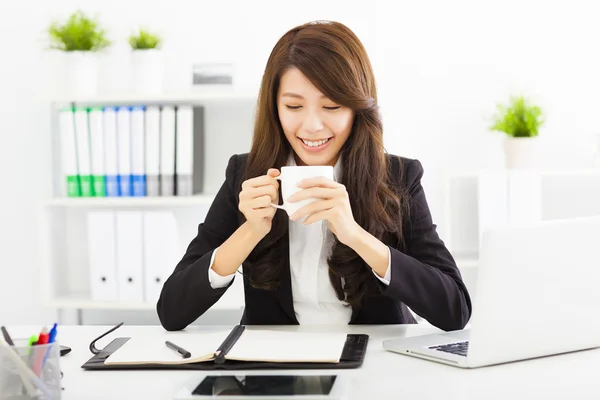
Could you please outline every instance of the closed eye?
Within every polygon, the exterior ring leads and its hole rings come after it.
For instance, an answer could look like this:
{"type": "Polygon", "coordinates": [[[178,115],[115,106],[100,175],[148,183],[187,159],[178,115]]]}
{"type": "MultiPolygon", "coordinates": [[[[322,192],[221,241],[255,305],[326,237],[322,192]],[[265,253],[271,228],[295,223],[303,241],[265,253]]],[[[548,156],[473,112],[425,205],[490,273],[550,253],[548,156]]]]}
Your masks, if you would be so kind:
{"type": "Polygon", "coordinates": [[[340,106],[334,106],[328,107],[324,106],[324,109],[332,111],[337,110],[341,108],[340,106]]]}
{"type": "Polygon", "coordinates": [[[301,108],[303,106],[294,106],[286,105],[287,108],[291,110],[297,110],[301,108]]]}

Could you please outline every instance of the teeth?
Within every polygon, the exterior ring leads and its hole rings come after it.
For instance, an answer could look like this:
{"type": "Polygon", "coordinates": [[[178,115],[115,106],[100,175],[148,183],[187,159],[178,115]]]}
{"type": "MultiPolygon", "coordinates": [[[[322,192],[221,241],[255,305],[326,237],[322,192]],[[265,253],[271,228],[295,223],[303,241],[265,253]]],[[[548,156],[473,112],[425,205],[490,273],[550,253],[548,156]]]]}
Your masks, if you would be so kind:
{"type": "Polygon", "coordinates": [[[330,139],[326,139],[319,141],[315,142],[304,140],[306,139],[302,139],[302,140],[307,146],[312,147],[316,147],[321,145],[327,142],[330,139]]]}

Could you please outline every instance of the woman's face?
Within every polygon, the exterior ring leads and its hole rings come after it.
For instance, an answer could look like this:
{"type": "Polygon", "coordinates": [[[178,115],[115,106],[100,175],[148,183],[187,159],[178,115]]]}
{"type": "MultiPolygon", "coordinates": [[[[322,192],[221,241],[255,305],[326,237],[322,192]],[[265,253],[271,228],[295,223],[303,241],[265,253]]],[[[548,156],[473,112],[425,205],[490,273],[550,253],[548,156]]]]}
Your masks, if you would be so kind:
{"type": "Polygon", "coordinates": [[[350,135],[354,114],[351,109],[338,105],[326,97],[296,68],[290,68],[282,75],[277,95],[278,115],[286,137],[295,152],[297,165],[335,165],[338,159],[340,150],[350,135]]]}

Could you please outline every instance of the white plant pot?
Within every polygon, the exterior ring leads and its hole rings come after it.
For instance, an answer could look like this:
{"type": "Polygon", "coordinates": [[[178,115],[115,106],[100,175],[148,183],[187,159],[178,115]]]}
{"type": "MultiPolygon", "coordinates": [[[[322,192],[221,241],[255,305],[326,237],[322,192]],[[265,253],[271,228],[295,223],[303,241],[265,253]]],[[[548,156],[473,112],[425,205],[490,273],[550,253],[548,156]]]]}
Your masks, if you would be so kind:
{"type": "Polygon", "coordinates": [[[504,147],[506,166],[509,169],[534,169],[539,166],[540,158],[539,139],[536,137],[507,137],[504,142],[504,147]]]}
{"type": "Polygon", "coordinates": [[[133,50],[131,54],[132,58],[132,90],[136,93],[150,95],[154,95],[162,93],[163,89],[163,53],[158,49],[151,49],[147,50],[133,50]]]}
{"type": "Polygon", "coordinates": [[[78,97],[89,97],[97,94],[97,58],[95,52],[85,51],[70,51],[64,53],[65,67],[65,71],[66,75],[65,79],[67,96],[78,97]]]}

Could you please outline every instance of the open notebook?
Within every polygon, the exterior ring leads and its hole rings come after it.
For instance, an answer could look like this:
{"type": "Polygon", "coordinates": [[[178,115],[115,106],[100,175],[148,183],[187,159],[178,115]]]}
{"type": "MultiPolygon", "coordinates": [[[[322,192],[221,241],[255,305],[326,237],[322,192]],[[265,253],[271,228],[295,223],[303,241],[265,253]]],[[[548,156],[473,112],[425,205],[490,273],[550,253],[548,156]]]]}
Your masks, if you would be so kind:
{"type": "Polygon", "coordinates": [[[250,330],[238,325],[230,331],[203,333],[181,332],[167,332],[157,335],[132,337],[104,361],[104,365],[124,365],[169,364],[173,365],[206,362],[222,359],[227,360],[265,362],[339,363],[347,337],[346,333],[287,332],[266,330],[250,330]],[[191,353],[191,357],[185,358],[165,345],[166,340],[171,342],[191,353]]]}

